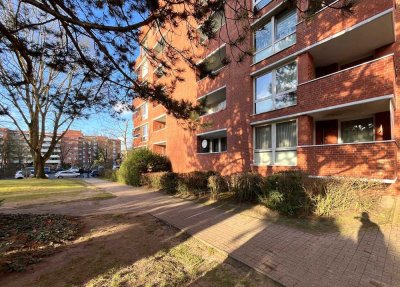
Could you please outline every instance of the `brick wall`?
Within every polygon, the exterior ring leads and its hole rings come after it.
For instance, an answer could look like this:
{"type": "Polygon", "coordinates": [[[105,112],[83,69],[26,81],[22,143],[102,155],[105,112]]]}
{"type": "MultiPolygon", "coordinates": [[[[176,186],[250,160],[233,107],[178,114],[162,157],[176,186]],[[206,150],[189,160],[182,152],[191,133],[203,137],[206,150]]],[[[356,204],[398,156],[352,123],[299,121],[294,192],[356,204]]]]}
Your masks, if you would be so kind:
{"type": "Polygon", "coordinates": [[[394,179],[396,175],[397,161],[396,163],[397,149],[395,142],[391,142],[352,144],[318,146],[298,147],[298,168],[313,175],[319,175],[324,176],[328,175],[377,178],[382,179],[394,179]]]}

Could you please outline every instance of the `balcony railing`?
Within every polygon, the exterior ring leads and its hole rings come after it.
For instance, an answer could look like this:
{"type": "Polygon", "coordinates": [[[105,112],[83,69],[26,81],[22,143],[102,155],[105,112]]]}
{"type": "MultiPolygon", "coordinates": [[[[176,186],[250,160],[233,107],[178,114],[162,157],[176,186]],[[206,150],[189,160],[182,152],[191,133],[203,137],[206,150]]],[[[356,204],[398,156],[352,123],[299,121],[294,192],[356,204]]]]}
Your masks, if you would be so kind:
{"type": "Polygon", "coordinates": [[[321,77],[298,85],[298,97],[296,109],[303,110],[311,110],[333,106],[358,101],[394,94],[394,83],[395,73],[394,68],[393,55],[389,55],[356,66],[321,77]]]}

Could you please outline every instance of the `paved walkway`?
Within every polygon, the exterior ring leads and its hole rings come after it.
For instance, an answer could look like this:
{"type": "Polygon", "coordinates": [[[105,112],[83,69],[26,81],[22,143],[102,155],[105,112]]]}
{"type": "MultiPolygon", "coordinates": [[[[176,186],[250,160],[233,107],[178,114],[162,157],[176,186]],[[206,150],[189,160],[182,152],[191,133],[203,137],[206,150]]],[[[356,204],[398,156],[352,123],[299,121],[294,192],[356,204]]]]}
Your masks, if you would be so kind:
{"type": "MultiPolygon", "coordinates": [[[[396,207],[396,215],[392,225],[387,225],[383,228],[363,228],[345,237],[337,233],[318,235],[311,234],[288,227],[263,221],[258,219],[238,214],[230,210],[225,210],[210,206],[204,206],[188,201],[181,200],[142,188],[134,188],[119,184],[95,179],[88,182],[115,194],[117,198],[101,201],[88,201],[49,206],[40,206],[23,211],[39,213],[53,212],[76,215],[82,215],[129,212],[139,213],[149,213],[158,218],[186,231],[197,238],[227,253],[232,257],[247,264],[286,286],[302,286],[306,287],[317,286],[369,286],[373,287],[394,286],[400,286],[400,203],[396,207]]],[[[8,209],[3,207],[0,211],[5,212],[21,212],[21,210],[8,209]]]]}

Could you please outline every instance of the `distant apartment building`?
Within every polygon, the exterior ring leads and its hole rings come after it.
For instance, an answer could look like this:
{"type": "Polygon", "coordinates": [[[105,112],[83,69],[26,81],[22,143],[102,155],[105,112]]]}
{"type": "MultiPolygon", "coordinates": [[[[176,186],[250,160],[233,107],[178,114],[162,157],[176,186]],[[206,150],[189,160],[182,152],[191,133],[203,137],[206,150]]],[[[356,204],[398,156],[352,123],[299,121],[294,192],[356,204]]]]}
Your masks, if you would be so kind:
{"type": "MultiPolygon", "coordinates": [[[[99,157],[99,153],[105,153],[106,157],[110,162],[114,162],[120,158],[121,148],[121,141],[118,139],[113,139],[102,136],[85,136],[81,131],[75,130],[68,130],[62,139],[56,146],[50,158],[46,163],[46,165],[54,168],[59,166],[66,165],[77,167],[91,167],[96,157],[99,157]]],[[[33,161],[28,146],[24,140],[22,134],[18,131],[4,128],[0,128],[0,157],[2,156],[1,152],[3,144],[8,141],[11,145],[10,150],[7,156],[11,159],[11,163],[21,166],[30,165],[33,161]]],[[[42,153],[46,153],[50,145],[50,137],[46,136],[43,144],[42,153]]],[[[25,131],[25,136],[29,138],[29,133],[25,131]]]]}
{"type": "MultiPolygon", "coordinates": [[[[363,177],[394,183],[400,174],[400,101],[396,98],[400,89],[400,9],[393,0],[366,1],[355,1],[351,13],[323,6],[309,7],[314,2],[298,1],[301,5],[300,10],[288,5],[287,1],[257,0],[247,0],[249,7],[259,10],[257,19],[253,19],[243,51],[254,51],[253,55],[245,58],[241,62],[223,60],[228,56],[235,55],[235,48],[221,43],[220,37],[229,42],[227,31],[236,30],[235,23],[229,20],[225,23],[217,13],[212,15],[219,39],[207,39],[199,33],[199,40],[206,45],[196,50],[201,57],[200,63],[204,64],[214,76],[210,77],[197,73],[180,61],[176,68],[185,69],[184,81],[178,82],[172,95],[177,100],[182,99],[192,101],[205,100],[207,108],[201,119],[201,123],[212,123],[195,131],[184,129],[178,121],[167,114],[163,106],[137,98],[133,103],[136,110],[134,117],[134,148],[143,147],[168,155],[176,172],[186,172],[194,170],[215,170],[225,174],[247,171],[254,171],[265,175],[284,170],[301,170],[314,176],[363,177]],[[306,20],[301,13],[310,7],[314,14],[306,20]]],[[[146,36],[145,41],[148,47],[162,47],[162,38],[166,37],[177,47],[183,49],[190,44],[185,32],[186,26],[182,24],[172,32],[155,30],[151,25],[143,31],[146,36]]],[[[146,51],[142,49],[135,68],[139,77],[150,82],[161,82],[166,80],[159,71],[161,67],[150,64],[146,51]]],[[[335,5],[344,1],[324,1],[329,4],[335,5]]],[[[227,14],[228,19],[236,16],[227,14]]]]}

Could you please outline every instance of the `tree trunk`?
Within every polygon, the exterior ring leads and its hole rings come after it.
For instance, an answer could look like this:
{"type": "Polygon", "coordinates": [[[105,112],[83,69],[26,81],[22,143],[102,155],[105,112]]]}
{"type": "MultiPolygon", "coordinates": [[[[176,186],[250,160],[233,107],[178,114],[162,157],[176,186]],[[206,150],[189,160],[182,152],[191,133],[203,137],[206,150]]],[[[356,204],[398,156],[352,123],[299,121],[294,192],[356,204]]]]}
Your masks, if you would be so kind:
{"type": "Polygon", "coordinates": [[[37,178],[47,179],[44,169],[45,165],[45,160],[41,155],[39,151],[39,154],[35,154],[34,165],[35,172],[34,176],[37,178]]]}

